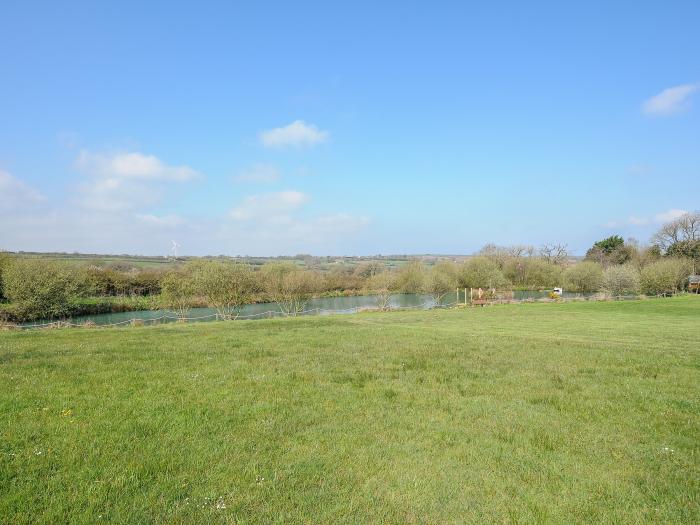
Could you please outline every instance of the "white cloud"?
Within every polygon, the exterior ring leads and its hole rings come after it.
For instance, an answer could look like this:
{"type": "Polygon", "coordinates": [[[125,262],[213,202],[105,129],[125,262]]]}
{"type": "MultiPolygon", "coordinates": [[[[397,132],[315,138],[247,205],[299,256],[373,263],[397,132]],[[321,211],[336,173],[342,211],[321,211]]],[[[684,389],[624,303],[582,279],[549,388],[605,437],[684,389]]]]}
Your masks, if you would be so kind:
{"type": "Polygon", "coordinates": [[[75,160],[75,167],[90,178],[78,187],[78,202],[84,207],[95,211],[114,212],[139,208],[153,203],[159,200],[170,184],[190,181],[201,176],[198,172],[187,166],[169,166],[153,155],[146,155],[137,152],[112,154],[94,153],[83,149],[75,160]]]}
{"type": "Polygon", "coordinates": [[[645,101],[642,106],[642,109],[645,114],[652,116],[664,116],[676,114],[687,110],[690,106],[690,97],[700,86],[700,84],[685,84],[666,89],[645,101]]]}
{"type": "Polygon", "coordinates": [[[110,154],[93,153],[82,149],[77,158],[75,164],[82,171],[91,175],[109,178],[124,179],[187,181],[199,177],[199,173],[188,166],[169,166],[153,155],[147,155],[137,152],[110,154]]]}
{"type": "Polygon", "coordinates": [[[279,180],[280,174],[276,167],[268,164],[259,164],[254,165],[238,174],[234,179],[239,182],[266,183],[271,183],[279,180]]]}
{"type": "Polygon", "coordinates": [[[320,130],[316,125],[308,124],[301,120],[297,120],[288,125],[261,132],[259,137],[262,144],[266,147],[273,148],[289,146],[302,147],[306,146],[309,147],[327,141],[329,137],[329,131],[320,130]]]}
{"type": "Polygon", "coordinates": [[[654,223],[661,224],[674,220],[689,212],[679,209],[670,209],[668,210],[657,214],[652,217],[629,216],[626,220],[615,220],[607,222],[604,226],[611,229],[620,228],[630,226],[647,226],[654,223]]]}
{"type": "Polygon", "coordinates": [[[666,211],[658,214],[654,218],[655,222],[662,223],[670,222],[681,217],[682,216],[688,213],[688,211],[680,209],[670,209],[666,211]]]}
{"type": "Polygon", "coordinates": [[[34,205],[45,200],[43,195],[6,171],[0,170],[0,212],[19,208],[34,205]]]}
{"type": "Polygon", "coordinates": [[[238,206],[232,209],[230,214],[233,219],[238,220],[262,219],[268,221],[284,221],[287,217],[289,213],[295,211],[309,201],[310,197],[306,194],[292,190],[287,191],[249,196],[238,206]]]}

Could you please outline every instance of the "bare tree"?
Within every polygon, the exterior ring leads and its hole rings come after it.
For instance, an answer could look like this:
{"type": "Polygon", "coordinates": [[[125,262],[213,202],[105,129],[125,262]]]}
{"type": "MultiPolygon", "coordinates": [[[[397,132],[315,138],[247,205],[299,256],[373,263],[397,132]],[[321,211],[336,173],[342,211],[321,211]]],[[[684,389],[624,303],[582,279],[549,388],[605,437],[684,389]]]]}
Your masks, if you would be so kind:
{"type": "Polygon", "coordinates": [[[398,286],[396,273],[388,270],[371,276],[366,280],[365,287],[366,292],[374,295],[376,306],[383,311],[388,310],[390,306],[391,295],[396,291],[398,286]]]}
{"type": "Polygon", "coordinates": [[[458,271],[454,263],[448,262],[441,262],[434,266],[426,273],[423,285],[423,291],[432,297],[436,304],[439,305],[446,295],[452,292],[457,288],[458,280],[457,275],[458,271]]]}
{"type": "Polygon", "coordinates": [[[565,263],[569,256],[567,246],[566,244],[557,243],[555,244],[543,244],[539,251],[540,256],[547,262],[559,265],[565,263]]]}
{"type": "Polygon", "coordinates": [[[652,237],[651,242],[660,248],[661,250],[666,251],[673,245],[679,242],[695,241],[700,240],[700,211],[685,214],[663,225],[652,237]]]}
{"type": "Polygon", "coordinates": [[[308,301],[317,289],[319,278],[314,272],[302,270],[293,263],[269,263],[263,266],[259,273],[263,289],[268,293],[271,300],[277,303],[282,313],[286,315],[295,316],[302,313],[308,301]]]}

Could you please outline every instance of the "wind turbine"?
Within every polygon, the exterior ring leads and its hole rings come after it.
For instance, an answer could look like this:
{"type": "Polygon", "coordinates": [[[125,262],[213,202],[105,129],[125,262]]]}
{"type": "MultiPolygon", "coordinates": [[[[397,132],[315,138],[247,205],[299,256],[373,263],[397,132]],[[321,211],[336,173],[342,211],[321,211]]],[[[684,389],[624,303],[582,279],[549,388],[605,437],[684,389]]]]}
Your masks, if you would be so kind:
{"type": "Polygon", "coordinates": [[[178,254],[178,248],[180,248],[182,246],[179,244],[174,240],[172,240],[172,246],[171,251],[172,253],[174,258],[177,258],[178,254]]]}

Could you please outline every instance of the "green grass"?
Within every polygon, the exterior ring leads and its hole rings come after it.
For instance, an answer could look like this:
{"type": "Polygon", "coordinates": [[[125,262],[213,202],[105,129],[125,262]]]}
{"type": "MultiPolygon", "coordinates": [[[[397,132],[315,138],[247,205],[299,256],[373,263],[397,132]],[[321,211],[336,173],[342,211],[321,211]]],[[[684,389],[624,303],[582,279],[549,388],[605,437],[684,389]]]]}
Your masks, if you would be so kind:
{"type": "Polygon", "coordinates": [[[626,302],[510,305],[451,311],[376,313],[332,317],[115,329],[0,333],[0,520],[5,523],[306,523],[698,523],[700,517],[700,298],[687,296],[673,299],[626,302]]]}

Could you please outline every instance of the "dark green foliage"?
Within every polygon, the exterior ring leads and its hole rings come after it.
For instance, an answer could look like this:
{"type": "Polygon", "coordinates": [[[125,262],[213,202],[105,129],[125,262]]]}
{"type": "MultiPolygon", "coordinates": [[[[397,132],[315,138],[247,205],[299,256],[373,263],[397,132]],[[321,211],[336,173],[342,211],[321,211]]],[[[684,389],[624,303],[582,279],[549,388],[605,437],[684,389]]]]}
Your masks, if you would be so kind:
{"type": "Polygon", "coordinates": [[[666,256],[673,257],[684,257],[694,259],[700,259],[700,240],[686,240],[676,242],[670,245],[666,252],[666,256]]]}
{"type": "Polygon", "coordinates": [[[621,247],[624,246],[624,239],[618,235],[614,235],[609,237],[598,242],[594,243],[594,247],[601,249],[605,254],[609,254],[621,247]]]}

